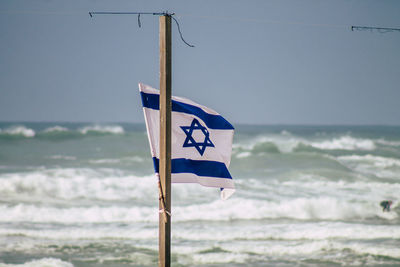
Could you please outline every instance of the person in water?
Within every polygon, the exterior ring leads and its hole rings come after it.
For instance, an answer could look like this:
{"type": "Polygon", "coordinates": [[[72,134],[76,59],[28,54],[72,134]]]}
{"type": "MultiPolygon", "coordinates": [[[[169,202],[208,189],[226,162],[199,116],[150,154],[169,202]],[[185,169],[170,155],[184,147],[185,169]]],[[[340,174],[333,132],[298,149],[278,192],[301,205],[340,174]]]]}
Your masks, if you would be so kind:
{"type": "Polygon", "coordinates": [[[390,211],[390,207],[392,203],[392,201],[388,200],[389,201],[384,201],[380,202],[380,206],[383,208],[383,212],[386,211],[390,212],[388,211],[390,211]]]}

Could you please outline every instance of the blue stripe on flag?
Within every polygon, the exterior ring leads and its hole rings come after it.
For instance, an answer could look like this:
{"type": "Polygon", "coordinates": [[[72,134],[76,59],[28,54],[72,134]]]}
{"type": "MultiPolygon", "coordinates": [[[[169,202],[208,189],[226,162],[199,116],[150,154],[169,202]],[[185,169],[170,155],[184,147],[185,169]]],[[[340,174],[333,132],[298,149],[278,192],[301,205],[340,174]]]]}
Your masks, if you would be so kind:
{"type": "MultiPolygon", "coordinates": [[[[201,160],[195,160],[180,158],[176,159],[171,159],[171,173],[192,173],[201,176],[220,178],[225,178],[232,179],[232,178],[225,164],[221,162],[201,160]]],[[[159,171],[159,159],[153,156],[154,167],[157,174],[159,171]]]]}
{"type": "MultiPolygon", "coordinates": [[[[172,101],[172,111],[177,112],[181,112],[190,114],[194,115],[203,120],[207,127],[213,129],[232,130],[235,128],[225,119],[219,115],[210,114],[198,107],[188,104],[173,100],[172,101]]],[[[142,100],[143,107],[152,109],[159,110],[159,94],[151,94],[140,92],[142,100]]]]}

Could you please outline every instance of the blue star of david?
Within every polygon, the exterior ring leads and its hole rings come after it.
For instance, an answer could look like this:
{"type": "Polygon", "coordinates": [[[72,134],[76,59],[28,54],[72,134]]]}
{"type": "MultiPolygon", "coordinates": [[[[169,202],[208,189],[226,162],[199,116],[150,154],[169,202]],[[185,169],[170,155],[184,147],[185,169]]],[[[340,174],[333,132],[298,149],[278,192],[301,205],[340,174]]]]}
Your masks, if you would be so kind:
{"type": "Polygon", "coordinates": [[[180,126],[183,131],[185,132],[186,136],[186,138],[184,142],[183,147],[195,147],[198,152],[199,152],[202,157],[206,149],[206,147],[215,147],[213,143],[211,141],[209,137],[209,133],[206,127],[202,126],[198,120],[194,118],[190,126],[180,126]],[[194,130],[199,130],[203,133],[205,138],[203,142],[196,142],[192,135],[194,130]]]}

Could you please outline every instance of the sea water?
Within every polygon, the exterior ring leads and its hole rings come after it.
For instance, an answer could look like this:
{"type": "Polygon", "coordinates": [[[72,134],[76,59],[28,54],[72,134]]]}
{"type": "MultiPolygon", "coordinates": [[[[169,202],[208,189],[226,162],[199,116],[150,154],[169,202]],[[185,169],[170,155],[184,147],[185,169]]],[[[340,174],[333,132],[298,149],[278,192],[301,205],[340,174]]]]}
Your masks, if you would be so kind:
{"type": "MultiPolygon", "coordinates": [[[[223,202],[219,196],[219,189],[202,187],[196,184],[173,184],[172,189],[172,266],[400,266],[400,127],[380,126],[236,126],[230,170],[236,184],[237,192],[229,199],[223,202]],[[380,202],[384,200],[393,200],[390,212],[383,212],[380,202]]],[[[158,261],[158,190],[144,124],[38,123],[0,123],[0,267],[9,266],[33,267],[40,266],[156,266],[158,261]]]]}

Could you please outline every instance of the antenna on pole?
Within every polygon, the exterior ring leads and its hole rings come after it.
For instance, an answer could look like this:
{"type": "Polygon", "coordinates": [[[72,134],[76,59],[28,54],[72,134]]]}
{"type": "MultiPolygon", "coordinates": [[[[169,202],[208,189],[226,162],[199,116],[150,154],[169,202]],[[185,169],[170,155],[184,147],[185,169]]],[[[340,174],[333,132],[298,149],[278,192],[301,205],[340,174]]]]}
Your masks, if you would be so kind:
{"type": "Polygon", "coordinates": [[[378,27],[360,26],[351,26],[351,30],[354,31],[354,30],[363,31],[378,31],[380,33],[394,32],[396,31],[400,32],[400,28],[396,28],[378,27]]]}

